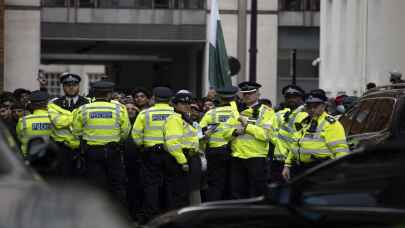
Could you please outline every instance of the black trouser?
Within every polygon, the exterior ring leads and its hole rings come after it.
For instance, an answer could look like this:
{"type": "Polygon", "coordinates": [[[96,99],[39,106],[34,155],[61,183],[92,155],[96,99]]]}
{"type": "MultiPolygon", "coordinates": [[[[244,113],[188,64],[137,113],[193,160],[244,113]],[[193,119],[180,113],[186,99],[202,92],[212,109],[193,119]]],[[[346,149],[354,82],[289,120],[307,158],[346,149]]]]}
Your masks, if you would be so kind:
{"type": "Polygon", "coordinates": [[[58,166],[57,173],[56,175],[60,177],[65,181],[70,179],[76,175],[75,168],[76,168],[74,160],[74,156],[77,151],[74,150],[69,147],[62,142],[55,142],[57,145],[59,150],[58,151],[58,166]]]}
{"type": "Polygon", "coordinates": [[[103,146],[87,146],[86,151],[85,160],[86,158],[86,177],[90,183],[103,189],[108,189],[121,203],[125,204],[126,200],[126,196],[125,185],[126,178],[122,156],[119,146],[115,143],[114,143],[103,146]]]}
{"type": "Polygon", "coordinates": [[[270,173],[269,171],[270,177],[270,182],[273,183],[281,183],[285,182],[284,177],[283,179],[282,173],[284,166],[284,161],[276,160],[271,160],[270,163],[270,173]]]}
{"type": "Polygon", "coordinates": [[[143,187],[142,183],[143,179],[140,173],[140,167],[142,163],[138,148],[131,142],[126,142],[125,149],[124,158],[127,176],[127,196],[129,211],[133,219],[138,220],[139,218],[144,194],[143,193],[143,187]]]}
{"type": "Polygon", "coordinates": [[[207,183],[208,187],[206,191],[206,195],[207,201],[214,201],[228,199],[229,191],[229,169],[230,155],[230,151],[228,147],[221,147],[217,148],[208,148],[206,153],[207,165],[207,183]]]}
{"type": "Polygon", "coordinates": [[[189,181],[189,172],[183,171],[181,165],[177,163],[176,159],[172,155],[167,154],[165,161],[165,186],[166,206],[168,210],[178,209],[179,208],[184,207],[189,205],[190,182],[189,181]]]}
{"type": "Polygon", "coordinates": [[[165,156],[167,152],[163,151],[157,151],[147,148],[140,152],[141,160],[139,173],[142,178],[141,184],[143,191],[143,202],[141,212],[141,223],[146,222],[156,216],[161,212],[161,205],[164,200],[161,193],[163,186],[163,169],[165,161],[165,156]]]}
{"type": "Polygon", "coordinates": [[[190,191],[195,190],[199,190],[201,189],[202,173],[201,164],[201,160],[199,155],[194,155],[190,157],[187,157],[190,168],[189,177],[190,191]]]}
{"type": "Polygon", "coordinates": [[[267,175],[267,163],[266,158],[259,157],[255,158],[244,159],[232,157],[231,162],[231,195],[232,199],[237,199],[254,197],[258,196],[263,195],[266,189],[267,175]]]}

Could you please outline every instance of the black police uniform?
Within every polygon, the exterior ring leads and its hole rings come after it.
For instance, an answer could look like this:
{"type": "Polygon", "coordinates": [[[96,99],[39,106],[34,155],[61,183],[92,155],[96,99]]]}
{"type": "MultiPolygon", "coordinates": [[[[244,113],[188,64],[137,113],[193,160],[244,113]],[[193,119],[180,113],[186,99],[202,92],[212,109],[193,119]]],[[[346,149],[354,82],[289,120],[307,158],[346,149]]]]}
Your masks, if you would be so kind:
{"type": "MultiPolygon", "coordinates": [[[[78,162],[74,157],[80,153],[79,149],[74,150],[70,148],[61,142],[55,142],[59,147],[61,151],[61,160],[60,175],[66,177],[79,176],[82,172],[84,167],[80,164],[76,162],[78,162]]],[[[89,100],[84,97],[78,95],[74,97],[63,96],[53,101],[54,104],[62,108],[71,112],[75,109],[80,107],[85,104],[89,103],[89,100]]],[[[81,80],[80,76],[76,74],[70,73],[63,73],[60,78],[60,82],[62,85],[71,83],[74,84],[79,84],[81,80]]]]}
{"type": "MultiPolygon", "coordinates": [[[[130,179],[130,185],[134,185],[134,181],[137,182],[134,187],[141,186],[142,191],[142,204],[141,209],[137,215],[138,222],[145,223],[162,212],[165,207],[167,207],[166,197],[164,194],[164,179],[165,159],[166,153],[163,147],[163,142],[148,147],[144,145],[145,140],[142,138],[143,141],[138,150],[139,162],[139,175],[141,178],[137,180],[130,179]]],[[[153,111],[154,115],[161,117],[150,121],[161,121],[166,118],[169,111],[164,108],[164,114],[161,114],[161,108],[155,108],[157,104],[145,110],[138,115],[133,128],[133,131],[142,131],[143,135],[147,129],[136,129],[136,125],[138,121],[141,121],[141,116],[146,115],[148,112],[153,111]]],[[[171,90],[166,87],[155,87],[152,94],[157,98],[168,102],[173,95],[171,90]]],[[[133,133],[132,138],[136,141],[133,133]]],[[[144,124],[150,124],[150,122],[144,124]]]]}
{"type": "MultiPolygon", "coordinates": [[[[86,177],[89,181],[91,183],[99,187],[108,189],[119,200],[122,205],[127,206],[126,180],[126,176],[120,142],[112,142],[102,145],[89,145],[87,141],[84,140],[80,143],[84,146],[86,166],[86,177]]],[[[107,93],[113,90],[114,84],[113,82],[105,81],[99,81],[92,84],[93,91],[98,92],[98,91],[107,93]]],[[[110,102],[103,99],[98,101],[97,99],[91,104],[95,104],[98,102],[110,102]]],[[[77,115],[84,114],[81,113],[77,115]]]]}
{"type": "MultiPolygon", "coordinates": [[[[230,185],[229,181],[230,171],[230,153],[231,155],[230,147],[227,143],[226,145],[219,147],[212,148],[208,147],[206,151],[207,167],[207,181],[206,200],[210,201],[214,201],[228,199],[230,194],[230,185]]],[[[233,86],[229,86],[231,87],[226,87],[217,89],[216,91],[219,97],[235,97],[239,89],[233,86]]],[[[229,102],[225,104],[219,104],[218,107],[230,106],[229,102]]]]}

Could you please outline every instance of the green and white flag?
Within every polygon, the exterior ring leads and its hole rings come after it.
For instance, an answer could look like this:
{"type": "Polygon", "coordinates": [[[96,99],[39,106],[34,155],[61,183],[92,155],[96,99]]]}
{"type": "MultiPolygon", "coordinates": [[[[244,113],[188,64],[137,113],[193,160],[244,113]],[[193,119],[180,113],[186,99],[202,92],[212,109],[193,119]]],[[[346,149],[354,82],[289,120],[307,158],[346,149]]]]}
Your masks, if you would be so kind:
{"type": "Polygon", "coordinates": [[[211,12],[209,20],[209,82],[211,87],[215,88],[219,88],[231,85],[232,84],[231,79],[228,60],[222,28],[219,15],[219,11],[218,0],[211,0],[211,12]]]}

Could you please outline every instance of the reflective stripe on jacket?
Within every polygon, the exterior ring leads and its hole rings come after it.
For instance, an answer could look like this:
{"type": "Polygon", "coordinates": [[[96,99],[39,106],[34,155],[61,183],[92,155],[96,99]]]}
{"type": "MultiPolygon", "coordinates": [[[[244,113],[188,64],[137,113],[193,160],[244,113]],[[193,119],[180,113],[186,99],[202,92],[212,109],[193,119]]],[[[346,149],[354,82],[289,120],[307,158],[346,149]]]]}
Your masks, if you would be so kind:
{"type": "MultiPolygon", "coordinates": [[[[248,124],[245,130],[245,134],[239,136],[231,140],[231,144],[232,156],[240,158],[245,159],[256,157],[267,157],[269,148],[269,143],[274,133],[274,128],[275,114],[274,110],[262,104],[259,109],[259,114],[257,119],[252,119],[253,113],[253,109],[249,108],[240,113],[242,115],[247,117],[251,119],[251,123],[248,124]]],[[[226,138],[231,138],[234,130],[241,126],[236,118],[232,118],[226,123],[232,126],[239,125],[238,127],[234,127],[229,130],[225,131],[224,136],[226,138]]]]}
{"type": "Polygon", "coordinates": [[[48,114],[52,124],[51,127],[51,136],[56,142],[60,142],[64,143],[71,148],[74,149],[78,148],[80,143],[78,138],[74,136],[72,131],[73,113],[53,103],[48,103],[48,114]]]}
{"type": "Polygon", "coordinates": [[[130,124],[126,108],[122,104],[103,101],[95,101],[95,102],[81,106],[74,114],[73,123],[73,132],[75,136],[80,137],[80,136],[86,141],[88,145],[105,145],[111,142],[118,142],[127,138],[130,130],[130,124]]]}
{"type": "Polygon", "coordinates": [[[230,106],[217,107],[207,112],[203,117],[200,122],[200,127],[202,128],[206,127],[211,124],[217,124],[217,126],[216,130],[208,139],[208,147],[211,148],[216,148],[221,147],[227,144],[228,144],[228,142],[223,136],[222,132],[226,129],[228,125],[224,124],[220,124],[222,123],[226,123],[230,118],[235,118],[234,112],[233,108],[229,105],[230,106]]]}
{"type": "Polygon", "coordinates": [[[51,133],[50,127],[51,123],[48,114],[47,110],[37,109],[39,110],[34,110],[33,114],[25,116],[19,119],[16,128],[17,136],[21,143],[21,149],[24,156],[26,156],[28,151],[27,150],[27,145],[30,139],[37,136],[42,136],[49,137],[51,133]]]}
{"type": "Polygon", "coordinates": [[[136,119],[133,127],[131,136],[135,143],[139,146],[151,147],[157,144],[164,144],[163,129],[163,125],[169,116],[174,113],[174,109],[168,104],[162,103],[158,103],[153,106],[140,112],[136,119]]]}
{"type": "Polygon", "coordinates": [[[168,117],[165,123],[163,128],[164,142],[165,148],[176,160],[178,164],[183,164],[187,163],[187,159],[184,153],[183,149],[188,149],[190,153],[195,154],[199,152],[199,141],[197,133],[197,129],[196,129],[191,125],[182,119],[181,115],[176,113],[168,117]]]}
{"type": "Polygon", "coordinates": [[[302,162],[311,162],[315,158],[334,158],[346,155],[351,152],[346,141],[345,131],[340,122],[324,112],[316,121],[317,126],[315,131],[310,131],[311,123],[306,124],[294,137],[296,141],[293,145],[286,161],[286,165],[291,165],[294,160],[302,162]]]}

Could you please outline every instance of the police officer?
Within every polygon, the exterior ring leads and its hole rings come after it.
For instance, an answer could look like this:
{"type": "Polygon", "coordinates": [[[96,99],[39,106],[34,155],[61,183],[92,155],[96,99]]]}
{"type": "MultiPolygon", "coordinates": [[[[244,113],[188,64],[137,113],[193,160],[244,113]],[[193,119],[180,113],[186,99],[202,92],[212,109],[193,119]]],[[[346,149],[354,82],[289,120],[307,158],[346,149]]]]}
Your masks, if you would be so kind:
{"type": "Polygon", "coordinates": [[[165,140],[165,148],[168,152],[168,156],[166,156],[165,175],[165,179],[167,195],[168,209],[174,209],[188,206],[190,202],[189,198],[191,190],[191,182],[197,182],[197,186],[201,177],[200,164],[196,163],[193,158],[199,159],[199,141],[197,133],[197,129],[193,127],[190,113],[191,109],[190,106],[192,97],[190,93],[184,92],[179,92],[174,97],[172,101],[176,113],[168,117],[163,129],[165,140]],[[189,176],[192,167],[193,169],[193,177],[189,176]],[[196,167],[200,170],[195,170],[196,167]]]}
{"type": "Polygon", "coordinates": [[[30,100],[30,107],[32,111],[32,114],[20,118],[17,124],[16,130],[18,138],[21,143],[21,148],[23,156],[27,156],[28,150],[27,146],[30,139],[34,137],[40,136],[44,136],[49,137],[51,132],[50,127],[51,123],[47,113],[48,93],[38,90],[31,93],[29,100],[30,100]]]}
{"type": "Polygon", "coordinates": [[[130,125],[128,115],[125,106],[118,103],[111,102],[111,96],[113,91],[114,83],[104,80],[93,83],[93,90],[95,98],[94,102],[81,106],[74,114],[72,127],[74,135],[83,139],[82,143],[85,148],[86,172],[86,176],[90,182],[100,187],[104,187],[114,194],[120,201],[124,203],[126,198],[125,187],[125,172],[121,154],[119,148],[118,143],[126,139],[130,130],[130,125]]]}
{"type": "Polygon", "coordinates": [[[284,167],[284,160],[287,158],[289,146],[288,144],[291,143],[291,139],[288,137],[296,131],[294,123],[297,116],[302,114],[305,92],[302,88],[296,85],[288,85],[282,89],[282,93],[285,99],[284,108],[276,113],[276,122],[277,134],[275,139],[274,148],[274,156],[272,156],[270,171],[270,180],[273,182],[279,182],[284,180],[281,174],[284,167]]]}
{"type": "Polygon", "coordinates": [[[325,112],[327,98],[325,92],[320,89],[310,91],[305,101],[305,112],[308,114],[307,117],[301,120],[297,120],[295,124],[299,130],[295,134],[291,136],[295,142],[291,144],[291,149],[285,162],[283,173],[284,178],[288,180],[292,176],[299,174],[327,160],[346,155],[350,152],[346,139],[344,129],[340,122],[325,112]],[[294,170],[291,176],[290,168],[293,166],[294,170]]]}
{"type": "Polygon", "coordinates": [[[207,141],[206,155],[207,161],[207,180],[208,188],[206,192],[207,201],[214,201],[226,199],[228,197],[229,189],[229,171],[230,151],[229,142],[223,136],[222,131],[228,126],[225,124],[229,118],[237,118],[237,108],[234,100],[239,88],[234,86],[228,86],[230,87],[220,88],[216,90],[220,104],[216,107],[208,111],[203,117],[200,122],[200,127],[202,128],[207,141]]]}
{"type": "Polygon", "coordinates": [[[63,86],[65,96],[52,101],[48,105],[48,113],[52,123],[51,128],[51,137],[59,147],[60,151],[61,159],[60,175],[66,177],[73,176],[75,173],[75,166],[74,157],[79,154],[79,139],[73,135],[72,131],[73,111],[83,105],[89,103],[89,100],[79,95],[79,84],[81,80],[80,76],[69,72],[61,74],[60,82],[63,86]]]}
{"type": "MultiPolygon", "coordinates": [[[[260,94],[258,89],[262,86],[255,82],[243,82],[238,85],[242,94],[242,99],[246,108],[240,112],[238,119],[239,126],[225,134],[226,139],[230,134],[235,137],[231,143],[232,156],[231,161],[231,196],[233,199],[246,198],[258,196],[264,193],[267,181],[267,159],[269,148],[269,143],[273,133],[273,127],[275,119],[275,115],[274,110],[264,105],[260,105],[258,102],[260,94]]],[[[235,124],[235,119],[231,118],[227,124],[235,124]]]]}
{"type": "Polygon", "coordinates": [[[166,153],[163,147],[164,142],[163,129],[163,125],[168,117],[174,113],[174,109],[168,104],[173,95],[172,91],[166,87],[156,87],[153,91],[153,96],[152,98],[155,104],[151,107],[140,112],[132,129],[132,138],[139,148],[138,150],[141,160],[140,174],[142,178],[141,183],[143,191],[143,199],[141,211],[138,215],[138,220],[141,224],[145,222],[157,215],[161,212],[160,203],[164,201],[160,195],[163,185],[163,168],[165,156],[166,153]]]}

